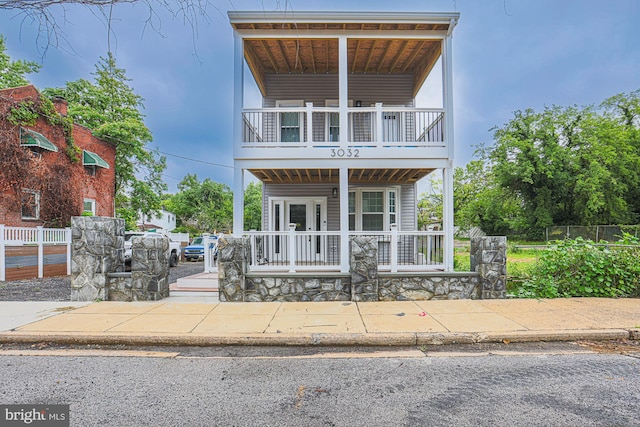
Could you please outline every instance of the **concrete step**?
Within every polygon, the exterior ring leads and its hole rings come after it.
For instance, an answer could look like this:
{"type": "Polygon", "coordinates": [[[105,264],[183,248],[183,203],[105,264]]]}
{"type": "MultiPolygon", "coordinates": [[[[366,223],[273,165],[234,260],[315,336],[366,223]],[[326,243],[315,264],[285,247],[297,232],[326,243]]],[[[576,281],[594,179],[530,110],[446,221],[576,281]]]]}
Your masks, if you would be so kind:
{"type": "Polygon", "coordinates": [[[203,273],[198,274],[177,279],[176,286],[176,290],[195,290],[202,289],[213,290],[213,289],[217,290],[218,286],[218,278],[217,273],[203,273]]]}
{"type": "Polygon", "coordinates": [[[217,302],[219,301],[217,289],[216,291],[204,291],[200,290],[196,291],[176,290],[170,290],[170,297],[190,297],[199,298],[207,301],[208,302],[217,302]]]}

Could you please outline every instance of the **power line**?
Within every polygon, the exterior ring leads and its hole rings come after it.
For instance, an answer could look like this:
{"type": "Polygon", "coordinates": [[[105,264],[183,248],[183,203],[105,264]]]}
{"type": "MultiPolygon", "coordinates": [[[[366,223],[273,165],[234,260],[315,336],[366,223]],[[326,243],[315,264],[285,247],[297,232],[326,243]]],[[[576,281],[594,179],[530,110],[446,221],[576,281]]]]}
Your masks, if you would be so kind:
{"type": "Polygon", "coordinates": [[[199,159],[195,159],[183,156],[165,152],[161,151],[159,149],[156,151],[164,155],[171,156],[179,158],[186,160],[202,163],[210,165],[224,167],[233,169],[234,167],[232,166],[215,163],[201,160],[199,159]]]}

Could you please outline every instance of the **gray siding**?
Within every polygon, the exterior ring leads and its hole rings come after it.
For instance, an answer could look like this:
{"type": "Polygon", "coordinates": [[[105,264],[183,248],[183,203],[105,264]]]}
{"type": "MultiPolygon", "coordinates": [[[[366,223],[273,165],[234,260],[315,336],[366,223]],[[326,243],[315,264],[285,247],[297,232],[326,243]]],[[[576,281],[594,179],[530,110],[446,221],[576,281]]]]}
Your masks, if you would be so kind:
{"type": "MultiPolygon", "coordinates": [[[[269,218],[269,197],[280,197],[284,198],[289,197],[327,197],[327,231],[339,231],[340,213],[339,198],[332,198],[332,190],[338,184],[302,184],[298,185],[266,184],[263,185],[263,230],[268,230],[269,218]]],[[[401,220],[400,229],[405,231],[410,230],[415,230],[417,225],[416,214],[417,199],[416,198],[416,187],[413,183],[400,186],[400,200],[401,220]]],[[[374,187],[380,187],[380,184],[374,187]]]]}
{"type": "MultiPolygon", "coordinates": [[[[327,99],[337,100],[339,96],[338,74],[301,74],[297,75],[267,74],[265,78],[267,94],[263,101],[263,108],[275,107],[276,100],[303,100],[307,102],[312,102],[316,106],[324,106],[327,99]]],[[[349,99],[355,101],[359,99],[364,107],[378,102],[389,105],[401,105],[410,107],[414,105],[412,96],[413,82],[413,75],[349,75],[349,99]]]]}

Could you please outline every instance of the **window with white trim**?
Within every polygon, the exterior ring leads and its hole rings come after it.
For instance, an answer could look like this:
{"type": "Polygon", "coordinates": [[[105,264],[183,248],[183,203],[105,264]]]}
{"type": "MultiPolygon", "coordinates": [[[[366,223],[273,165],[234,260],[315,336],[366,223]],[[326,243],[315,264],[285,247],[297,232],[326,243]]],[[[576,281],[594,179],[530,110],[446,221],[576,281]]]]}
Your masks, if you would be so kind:
{"type": "Polygon", "coordinates": [[[40,193],[37,191],[29,189],[22,189],[21,200],[21,213],[22,219],[39,219],[40,209],[40,193]]]}
{"type": "Polygon", "coordinates": [[[85,198],[83,202],[83,212],[90,212],[94,217],[96,214],[96,200],[92,199],[85,198]]]}
{"type": "MultiPolygon", "coordinates": [[[[299,142],[303,141],[302,134],[304,115],[300,112],[282,112],[278,114],[278,140],[281,142],[299,142]]],[[[300,100],[276,100],[276,108],[295,108],[304,106],[304,101],[300,100]]]]}
{"type": "Polygon", "coordinates": [[[349,192],[349,231],[386,231],[390,230],[392,224],[396,224],[399,220],[399,207],[397,203],[398,195],[398,190],[395,186],[390,188],[365,188],[355,189],[349,192]]]}

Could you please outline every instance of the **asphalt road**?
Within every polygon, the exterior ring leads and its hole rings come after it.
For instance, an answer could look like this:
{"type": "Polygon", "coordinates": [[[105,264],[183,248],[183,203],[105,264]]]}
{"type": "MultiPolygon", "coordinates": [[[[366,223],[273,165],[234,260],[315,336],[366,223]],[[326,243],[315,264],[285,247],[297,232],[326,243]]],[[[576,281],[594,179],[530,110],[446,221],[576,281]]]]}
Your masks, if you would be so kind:
{"type": "Polygon", "coordinates": [[[145,353],[110,353],[111,349],[92,349],[93,356],[79,356],[80,347],[64,357],[47,349],[35,350],[49,356],[25,356],[7,355],[6,347],[0,351],[0,404],[32,403],[71,404],[71,426],[421,426],[425,425],[460,426],[540,426],[640,425],[637,406],[640,393],[640,359],[620,354],[561,354],[557,347],[544,351],[539,344],[535,354],[518,352],[507,355],[482,355],[478,353],[432,354],[426,356],[416,349],[403,349],[393,357],[373,357],[382,349],[285,349],[255,348],[137,349],[145,353]]]}

